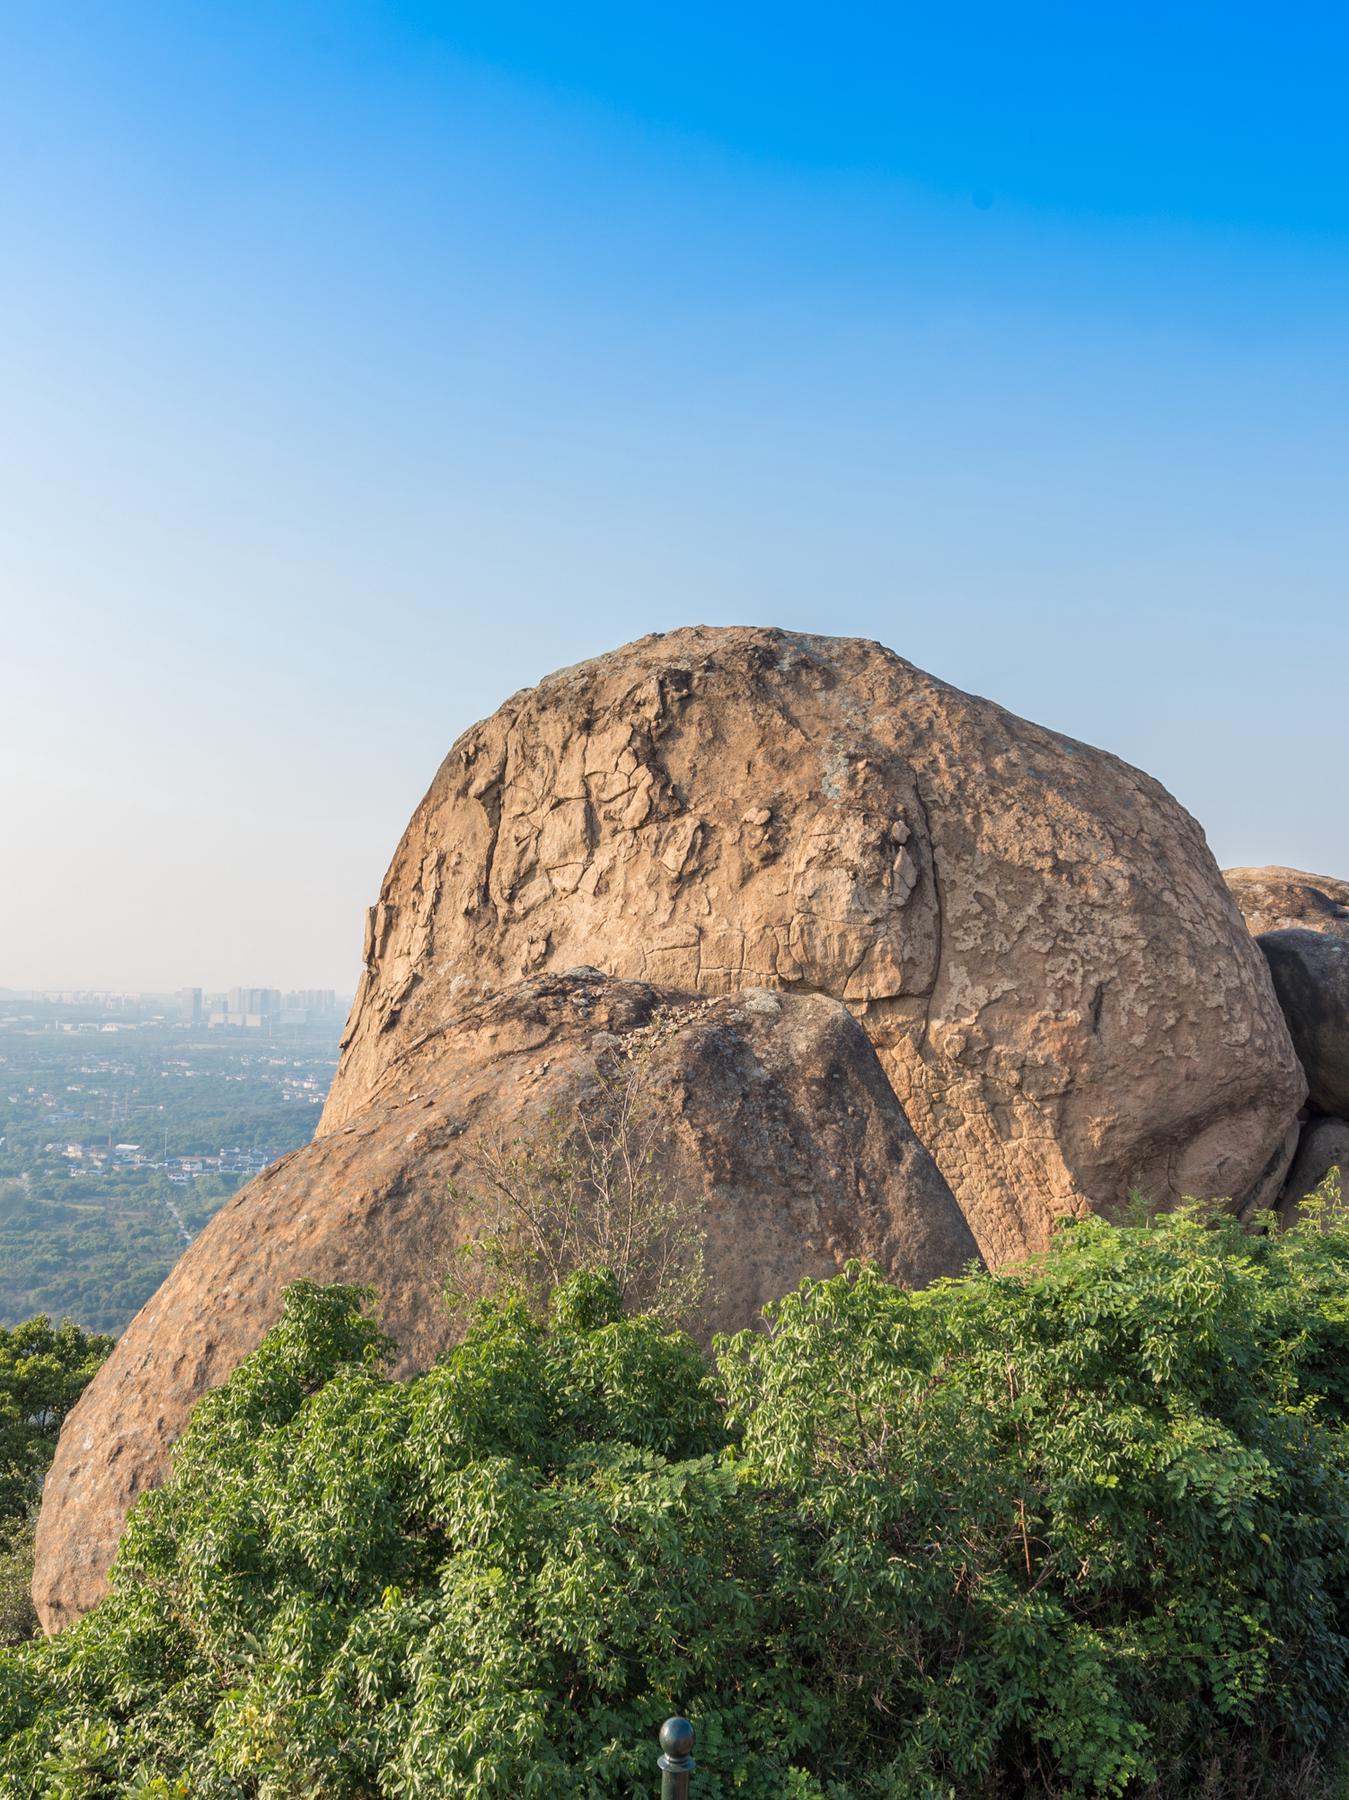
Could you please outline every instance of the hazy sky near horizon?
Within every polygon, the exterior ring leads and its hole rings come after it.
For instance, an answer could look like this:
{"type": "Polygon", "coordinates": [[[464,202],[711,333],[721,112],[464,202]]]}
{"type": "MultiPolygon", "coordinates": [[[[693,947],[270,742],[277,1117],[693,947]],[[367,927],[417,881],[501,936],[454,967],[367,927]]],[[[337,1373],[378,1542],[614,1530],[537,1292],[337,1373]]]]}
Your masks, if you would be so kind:
{"type": "Polygon", "coordinates": [[[1349,877],[1346,474],[1349,470],[1349,18],[1340,7],[510,5],[0,0],[0,927],[0,986],[355,985],[362,920],[407,817],[458,732],[552,668],[677,624],[751,622],[878,638],[927,669],[1151,770],[1202,820],[1220,863],[1281,862],[1349,877]]]}

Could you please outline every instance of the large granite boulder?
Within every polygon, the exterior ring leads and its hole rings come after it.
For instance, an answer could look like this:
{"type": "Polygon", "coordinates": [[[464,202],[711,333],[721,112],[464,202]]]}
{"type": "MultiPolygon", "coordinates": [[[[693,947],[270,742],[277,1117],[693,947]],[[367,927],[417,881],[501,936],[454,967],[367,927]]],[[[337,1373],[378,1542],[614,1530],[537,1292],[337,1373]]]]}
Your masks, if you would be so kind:
{"type": "Polygon", "coordinates": [[[1310,1105],[1321,1114],[1349,1115],[1349,938],[1301,928],[1266,932],[1256,939],[1268,962],[1276,993],[1285,1016],[1296,1052],[1307,1077],[1310,1105]]]}
{"type": "Polygon", "coordinates": [[[1242,912],[1252,936],[1288,929],[1308,929],[1349,940],[1349,882],[1279,866],[1255,868],[1235,868],[1224,871],[1224,878],[1242,912]]]}
{"type": "Polygon", "coordinates": [[[1153,779],[1106,753],[1065,738],[939,682],[875,643],[745,628],[693,628],[644,640],[543,680],[458,739],[409,825],[369,919],[364,974],[320,1132],[332,1134],[360,1113],[410,1046],[439,1027],[460,994],[578,963],[713,995],[756,985],[841,998],[862,1021],[910,1121],[946,1176],[987,1259],[996,1263],[1044,1246],[1055,1216],[1117,1207],[1132,1184],[1163,1204],[1186,1194],[1248,1203],[1269,1174],[1305,1089],[1266,971],[1195,822],[1153,779]]]}
{"type": "Polygon", "coordinates": [[[277,1315],[282,1287],[295,1277],[372,1282],[407,1369],[424,1365],[448,1339],[438,1289],[455,1247],[476,1225],[464,1173],[494,1133],[526,1138],[589,1091],[598,1055],[633,1046],[664,1097],[660,1168],[706,1210],[709,1264],[719,1296],[708,1324],[737,1325],[803,1276],[867,1254],[904,1282],[957,1272],[976,1252],[997,1263],[1043,1246],[1056,1216],[1117,1208],[1132,1185],[1162,1203],[1190,1194],[1253,1207],[1280,1186],[1305,1085],[1264,964],[1192,818],[1146,774],[938,682],[876,644],[755,629],[693,629],[642,641],[547,679],[459,738],[407,829],[367,925],[366,966],[317,1138],[229,1202],[133,1324],[64,1427],[40,1518],[35,1598],[48,1630],[79,1614],[99,1595],[128,1504],[155,1480],[195,1398],[226,1376],[277,1315]]]}
{"type": "Polygon", "coordinates": [[[946,1184],[909,1127],[864,1032],[841,1004],[825,995],[751,992],[724,998],[692,996],[579,971],[529,980],[479,1001],[448,996],[434,1028],[392,1047],[359,1108],[330,1123],[323,1137],[268,1169],[222,1209],[133,1322],[66,1422],[43,1496],[33,1597],[48,1632],[79,1616],[98,1599],[129,1505],[160,1478],[194,1400],[227,1377],[278,1316],[283,1287],[295,1278],[373,1284],[386,1328],[401,1347],[401,1373],[428,1366],[453,1331],[440,1292],[455,1249],[480,1222],[472,1210],[483,1148],[501,1140],[543,1140],[592,1096],[606,1063],[640,1067],[653,1106],[655,1177],[703,1223],[712,1293],[705,1324],[735,1329],[805,1276],[833,1274],[849,1256],[871,1257],[908,1285],[960,1273],[979,1253],[946,1184]]]}

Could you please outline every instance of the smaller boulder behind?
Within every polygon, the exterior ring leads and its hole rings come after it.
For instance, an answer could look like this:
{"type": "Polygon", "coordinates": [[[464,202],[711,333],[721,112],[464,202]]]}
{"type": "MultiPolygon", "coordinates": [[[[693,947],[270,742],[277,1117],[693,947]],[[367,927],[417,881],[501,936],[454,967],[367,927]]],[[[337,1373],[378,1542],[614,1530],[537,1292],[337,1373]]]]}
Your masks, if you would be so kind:
{"type": "Polygon", "coordinates": [[[1277,866],[1254,868],[1235,868],[1224,871],[1224,878],[1253,936],[1290,929],[1308,929],[1349,940],[1349,883],[1335,878],[1277,866]]]}

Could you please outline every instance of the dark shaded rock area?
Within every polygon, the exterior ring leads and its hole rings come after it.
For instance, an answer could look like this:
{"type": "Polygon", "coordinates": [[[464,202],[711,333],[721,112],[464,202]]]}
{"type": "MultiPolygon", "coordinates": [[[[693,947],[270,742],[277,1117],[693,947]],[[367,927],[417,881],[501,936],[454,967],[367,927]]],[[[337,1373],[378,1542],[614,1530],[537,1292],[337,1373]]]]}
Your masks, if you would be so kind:
{"type": "Polygon", "coordinates": [[[1318,1113],[1340,1116],[1349,1114],[1349,941],[1321,932],[1297,928],[1266,933],[1256,939],[1268,962],[1275,991],[1287,1022],[1296,1054],[1307,1077],[1309,1105],[1318,1113]]]}

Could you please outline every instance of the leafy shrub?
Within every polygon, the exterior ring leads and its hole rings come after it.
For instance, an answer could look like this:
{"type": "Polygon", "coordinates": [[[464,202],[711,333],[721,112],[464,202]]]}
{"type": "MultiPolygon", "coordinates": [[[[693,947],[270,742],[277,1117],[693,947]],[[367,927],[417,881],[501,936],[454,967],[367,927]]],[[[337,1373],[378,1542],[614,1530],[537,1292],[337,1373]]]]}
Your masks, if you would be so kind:
{"type": "Polygon", "coordinates": [[[19,1800],[464,1797],[653,1793],[653,1734],[665,1713],[687,1709],[700,1731],[698,1800],[919,1800],[986,1795],[1254,1794],[1292,1789],[1293,1771],[1328,1750],[1349,1697],[1349,1228],[1316,1211],[1298,1230],[1263,1240],[1184,1214],[1131,1230],[1079,1223],[1028,1269],[902,1293],[865,1268],[804,1286],[771,1309],[767,1330],[720,1343],[715,1365],[648,1317],[623,1318],[613,1277],[583,1272],[559,1289],[546,1325],[520,1299],[489,1303],[446,1361],[407,1384],[380,1375],[385,1346],[356,1289],[292,1288],[282,1322],[228,1383],[198,1405],[166,1486],[136,1507],[105,1603],[60,1639],[0,1654],[0,1791],[19,1800]]]}
{"type": "Polygon", "coordinates": [[[732,1416],[744,1425],[743,1459],[814,1527],[803,1592],[821,1594],[833,1746],[840,1775],[857,1762],[904,1772],[898,1791],[976,1793],[989,1776],[1064,1793],[1195,1792],[1214,1769],[1286,1769],[1326,1742],[1349,1693],[1349,1486],[1344,1427],[1349,1411],[1349,1231],[1316,1213],[1297,1232],[1263,1241],[1192,1213],[1121,1231],[1094,1219],[1063,1232],[1051,1254],[1024,1271],[899,1294],[871,1272],[805,1287],[773,1308],[768,1337],[744,1334],[721,1353],[732,1416]]]}
{"type": "Polygon", "coordinates": [[[0,1551],[0,1645],[13,1645],[34,1637],[38,1629],[38,1619],[30,1596],[34,1565],[34,1541],[35,1513],[12,1526],[0,1551]]]}
{"type": "Polygon", "coordinates": [[[112,1348],[113,1338],[86,1333],[68,1320],[55,1327],[47,1316],[37,1316],[10,1328],[0,1328],[0,1534],[25,1517],[42,1474],[49,1463],[63,1419],[112,1348]]]}

